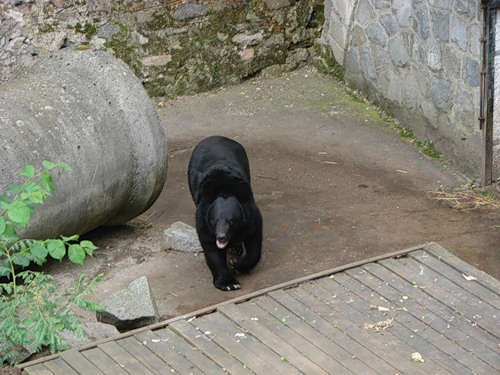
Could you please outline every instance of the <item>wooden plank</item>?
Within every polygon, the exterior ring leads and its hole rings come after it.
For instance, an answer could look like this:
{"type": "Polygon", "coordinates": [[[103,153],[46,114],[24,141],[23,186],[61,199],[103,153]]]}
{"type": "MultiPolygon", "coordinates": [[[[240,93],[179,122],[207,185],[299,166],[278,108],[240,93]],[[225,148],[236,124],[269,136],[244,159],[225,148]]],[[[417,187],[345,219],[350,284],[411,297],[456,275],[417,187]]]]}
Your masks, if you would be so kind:
{"type": "Polygon", "coordinates": [[[432,269],[419,263],[415,259],[409,258],[403,258],[398,260],[388,259],[382,263],[392,271],[411,283],[415,283],[420,286],[425,288],[425,292],[434,299],[444,302],[452,309],[458,312],[476,324],[498,337],[500,336],[500,325],[497,317],[498,311],[483,305],[478,297],[462,289],[458,289],[455,284],[443,277],[432,269]],[[439,287],[432,288],[435,279],[438,279],[439,287]]]}
{"type": "MultiPolygon", "coordinates": [[[[377,312],[382,315],[395,315],[393,326],[390,331],[398,334],[398,328],[407,329],[412,336],[401,336],[403,340],[411,341],[412,345],[430,364],[435,363],[441,364],[452,373],[471,372],[470,363],[466,361],[471,355],[458,346],[449,338],[442,335],[440,329],[446,330],[446,321],[430,312],[421,304],[409,299],[401,299],[405,295],[384,281],[374,277],[369,273],[359,269],[345,272],[335,281],[344,285],[348,285],[350,289],[357,290],[359,295],[366,300],[372,298],[378,301],[384,307],[392,311],[377,312]],[[357,272],[359,280],[350,276],[357,272]],[[361,291],[361,285],[365,285],[365,289],[361,291]]],[[[482,362],[478,361],[477,365],[481,368],[482,362]]],[[[476,343],[478,348],[482,347],[480,343],[476,343]]],[[[437,370],[432,370],[433,374],[437,370]]],[[[456,330],[453,334],[457,334],[456,330]]]]}
{"type": "MultiPolygon", "coordinates": [[[[310,313],[310,309],[303,305],[300,307],[294,306],[293,309],[289,309],[270,298],[266,298],[266,303],[268,307],[266,310],[279,318],[279,313],[282,316],[290,316],[287,314],[293,314],[294,319],[287,319],[287,324],[292,327],[299,333],[307,337],[310,337],[310,341],[314,342],[316,346],[338,360],[346,368],[357,374],[364,374],[373,373],[378,370],[369,367],[376,360],[382,363],[382,368],[378,368],[381,373],[386,363],[377,357],[370,358],[366,359],[367,365],[363,362],[354,354],[347,352],[348,347],[353,347],[351,338],[345,336],[337,342],[331,338],[332,334],[327,333],[339,329],[332,326],[319,325],[318,321],[322,319],[321,317],[310,313]],[[296,320],[304,324],[295,324],[296,320]],[[318,326],[316,330],[315,326],[318,326]]],[[[260,297],[255,300],[259,303],[264,297],[260,297]]]]}
{"type": "Polygon", "coordinates": [[[425,251],[417,251],[409,255],[410,258],[414,259],[421,264],[430,268],[435,272],[445,277],[453,283],[459,288],[466,290],[479,298],[481,303],[482,302],[491,306],[484,306],[484,308],[494,309],[496,311],[500,310],[500,284],[498,290],[494,291],[487,287],[481,284],[481,276],[477,271],[468,271],[456,269],[445,262],[431,255],[433,254],[425,251]],[[469,277],[470,276],[474,277],[478,280],[466,280],[465,276],[469,277]]]}
{"type": "MultiPolygon", "coordinates": [[[[333,358],[311,342],[296,332],[289,324],[289,320],[293,320],[293,314],[289,314],[285,317],[278,318],[265,309],[261,307],[255,299],[237,306],[243,309],[245,313],[250,315],[252,322],[257,325],[265,327],[282,340],[290,345],[307,360],[313,362],[327,372],[353,374],[350,370],[347,369],[333,358]]],[[[299,321],[298,325],[307,326],[307,323],[299,321]]],[[[292,358],[287,358],[293,365],[295,360],[292,358]]],[[[257,299],[262,299],[266,297],[257,297],[257,299]]],[[[320,334],[315,335],[320,337],[320,334]]]]}
{"type": "Polygon", "coordinates": [[[43,363],[39,363],[24,369],[23,374],[30,375],[54,375],[54,373],[46,367],[45,367],[43,363]]]}
{"type": "Polygon", "coordinates": [[[127,372],[131,374],[154,375],[152,371],[151,371],[141,363],[135,359],[132,355],[119,345],[115,342],[109,342],[98,345],[98,348],[104,352],[116,362],[127,372]]]}
{"type": "Polygon", "coordinates": [[[340,346],[312,327],[300,317],[277,302],[270,297],[266,296],[262,296],[256,298],[252,301],[265,311],[287,327],[292,331],[291,333],[287,331],[283,332],[285,340],[294,334],[300,335],[304,339],[312,345],[303,352],[310,359],[314,361],[325,370],[330,372],[341,373],[367,374],[373,371],[360,361],[353,361],[352,355],[347,352],[340,346]]]}
{"type": "MultiPolygon", "coordinates": [[[[323,314],[323,303],[311,295],[299,288],[294,288],[286,291],[276,291],[269,294],[273,299],[293,312],[319,332],[338,345],[343,345],[345,350],[352,356],[353,361],[360,361],[372,369],[367,373],[388,374],[394,374],[398,371],[389,364],[371,352],[366,350],[360,342],[366,345],[367,341],[375,341],[370,339],[369,335],[360,335],[358,330],[353,330],[351,322],[345,319],[334,311],[331,315],[327,313],[323,314]]],[[[331,307],[328,311],[332,312],[331,307]]]]}
{"type": "MultiPolygon", "coordinates": [[[[328,374],[323,369],[303,356],[301,350],[297,350],[294,346],[300,347],[303,343],[298,341],[289,343],[285,340],[281,339],[278,335],[268,328],[262,325],[257,321],[250,318],[246,313],[244,304],[238,305],[231,304],[220,307],[219,311],[239,325],[250,332],[255,336],[265,345],[275,351],[281,358],[285,358],[288,363],[306,374],[328,374]]],[[[251,304],[251,302],[246,303],[251,304]]]]}
{"type": "Polygon", "coordinates": [[[428,363],[417,364],[410,359],[410,355],[415,351],[408,343],[400,339],[388,330],[383,331],[382,334],[373,330],[364,329],[364,324],[367,323],[375,324],[380,322],[374,318],[371,320],[367,311],[360,312],[354,306],[355,302],[359,299],[354,292],[338,286],[335,289],[335,298],[332,299],[332,292],[317,283],[305,283],[302,288],[324,302],[332,302],[332,305],[339,305],[336,312],[342,315],[349,320],[354,330],[365,332],[370,336],[370,342],[359,342],[366,345],[365,350],[369,350],[395,367],[403,374],[418,374],[422,375],[431,373],[421,369],[429,366],[428,363]],[[373,345],[372,341],[377,341],[377,344],[373,345]]]}
{"type": "Polygon", "coordinates": [[[469,275],[473,274],[478,278],[478,282],[485,287],[494,292],[498,295],[500,292],[500,281],[496,279],[490,275],[476,268],[460,259],[449,252],[443,247],[436,243],[429,243],[425,248],[425,250],[441,261],[444,262],[459,271],[469,275]]]}
{"type": "MultiPolygon", "coordinates": [[[[455,322],[453,326],[446,320],[430,311],[423,305],[408,298],[399,302],[404,293],[398,288],[403,284],[396,283],[389,285],[386,281],[372,277],[373,273],[364,272],[361,276],[361,282],[377,292],[385,300],[390,301],[395,307],[405,307],[408,320],[414,329],[418,329],[418,335],[426,340],[427,344],[417,349],[426,350],[434,344],[436,350],[432,352],[432,358],[438,359],[448,364],[450,363],[450,357],[472,371],[484,369],[485,373],[491,373],[491,366],[485,365],[500,361],[500,357],[495,350],[491,350],[483,345],[473,337],[459,329],[455,322]],[[450,350],[451,347],[458,350],[450,350]]],[[[383,267],[375,263],[362,267],[363,270],[371,270],[383,267]]],[[[360,270],[348,270],[346,274],[352,275],[360,270]]],[[[457,314],[456,321],[462,320],[461,316],[457,314]]],[[[432,300],[431,304],[438,303],[432,300]]]]}
{"type": "Polygon", "coordinates": [[[260,374],[291,374],[298,372],[289,365],[282,361],[279,356],[259,341],[251,334],[245,331],[223,315],[218,313],[214,313],[201,318],[192,323],[201,329],[208,336],[227,351],[255,373],[260,374]]]}
{"type": "Polygon", "coordinates": [[[78,375],[78,373],[74,370],[65,362],[60,358],[58,358],[51,361],[48,361],[43,364],[47,367],[47,368],[51,370],[54,375],[78,375]]]}
{"type": "MultiPolygon", "coordinates": [[[[431,298],[425,291],[426,289],[422,289],[417,285],[410,283],[394,273],[390,271],[384,266],[384,262],[376,264],[368,264],[362,267],[378,278],[384,280],[394,286],[400,291],[402,296],[406,296],[413,301],[424,306],[428,310],[445,321],[446,325],[442,329],[448,329],[453,327],[462,331],[482,344],[477,347],[485,346],[492,351],[496,351],[498,338],[492,335],[488,332],[478,327],[471,324],[470,320],[466,319],[461,315],[452,310],[444,303],[431,298]]],[[[421,313],[418,318],[421,318],[421,313]]]]}
{"type": "Polygon", "coordinates": [[[82,355],[79,351],[75,350],[70,350],[64,351],[59,356],[67,363],[76,371],[81,374],[103,375],[105,374],[101,371],[82,355]]]}
{"type": "Polygon", "coordinates": [[[134,335],[140,342],[165,362],[178,373],[183,374],[201,374],[201,372],[181,355],[180,355],[174,344],[164,341],[152,331],[147,331],[143,332],[140,332],[134,335]]]}
{"type": "Polygon", "coordinates": [[[216,364],[213,360],[209,358],[204,354],[199,351],[199,349],[194,346],[190,345],[180,336],[175,333],[168,327],[154,331],[162,340],[166,340],[169,342],[175,343],[176,349],[179,352],[190,362],[204,373],[220,373],[222,370],[222,368],[216,364]]]}
{"type": "Polygon", "coordinates": [[[163,375],[172,374],[176,371],[171,367],[164,361],[154,353],[145,345],[144,345],[134,337],[128,337],[123,339],[117,340],[117,344],[124,348],[128,352],[133,356],[152,372],[159,375],[163,375]]]}
{"type": "Polygon", "coordinates": [[[126,375],[129,373],[119,365],[121,364],[116,362],[109,356],[103,351],[99,348],[94,348],[83,351],[81,354],[91,362],[95,366],[100,369],[103,373],[108,374],[126,375]]]}
{"type": "Polygon", "coordinates": [[[201,330],[196,328],[185,320],[181,320],[173,323],[169,327],[175,332],[182,337],[192,345],[196,346],[198,348],[223,368],[223,370],[231,374],[239,373],[237,374],[252,373],[252,372],[248,367],[244,367],[242,362],[239,361],[220,346],[215,343],[212,339],[201,330]]]}

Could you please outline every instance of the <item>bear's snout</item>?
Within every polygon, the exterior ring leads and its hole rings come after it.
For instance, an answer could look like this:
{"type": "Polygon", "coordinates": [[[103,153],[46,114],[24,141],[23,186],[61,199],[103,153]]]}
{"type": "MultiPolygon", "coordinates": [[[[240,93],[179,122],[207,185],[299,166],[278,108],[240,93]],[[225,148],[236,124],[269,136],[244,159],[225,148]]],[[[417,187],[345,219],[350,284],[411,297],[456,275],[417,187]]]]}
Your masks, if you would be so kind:
{"type": "Polygon", "coordinates": [[[228,245],[229,239],[228,232],[228,226],[226,225],[217,225],[216,232],[216,244],[219,249],[223,249],[228,245]]]}

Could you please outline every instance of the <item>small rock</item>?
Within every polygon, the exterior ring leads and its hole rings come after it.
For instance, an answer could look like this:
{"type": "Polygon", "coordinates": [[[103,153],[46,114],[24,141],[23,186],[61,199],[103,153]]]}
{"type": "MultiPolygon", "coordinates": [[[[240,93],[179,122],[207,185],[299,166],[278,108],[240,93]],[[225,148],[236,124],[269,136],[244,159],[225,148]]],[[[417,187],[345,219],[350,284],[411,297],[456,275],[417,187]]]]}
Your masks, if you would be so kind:
{"type": "Polygon", "coordinates": [[[174,11],[173,18],[178,21],[187,21],[196,18],[202,17],[208,14],[209,10],[208,6],[204,4],[199,4],[185,3],[187,4],[182,4],[174,11]]]}
{"type": "Polygon", "coordinates": [[[121,290],[113,294],[100,304],[105,310],[96,312],[98,322],[114,325],[119,331],[126,331],[155,323],[159,321],[159,316],[156,304],[148,283],[147,278],[144,276],[130,283],[127,289],[121,290]]]}
{"type": "Polygon", "coordinates": [[[66,32],[62,31],[56,32],[51,32],[40,35],[35,36],[31,42],[33,46],[37,48],[41,48],[47,51],[52,52],[58,51],[64,44],[68,36],[66,32]]]}
{"type": "Polygon", "coordinates": [[[263,34],[259,32],[255,34],[249,35],[242,33],[235,35],[232,39],[233,42],[241,45],[250,46],[256,45],[263,41],[263,34]]]}
{"type": "Polygon", "coordinates": [[[265,2],[268,8],[272,10],[277,10],[291,5],[289,0],[265,0],[265,2]]]}
{"type": "Polygon", "coordinates": [[[164,55],[160,55],[150,56],[144,57],[141,61],[144,66],[162,66],[167,65],[171,60],[172,62],[172,57],[169,53],[164,55]]]}
{"type": "Polygon", "coordinates": [[[182,222],[174,222],[170,227],[166,229],[164,233],[165,243],[165,248],[177,251],[190,252],[196,253],[203,252],[195,229],[189,225],[182,222]]]}
{"type": "Polygon", "coordinates": [[[114,24],[109,24],[109,23],[99,27],[97,35],[98,38],[109,39],[120,32],[121,30],[119,26],[114,24]]]}

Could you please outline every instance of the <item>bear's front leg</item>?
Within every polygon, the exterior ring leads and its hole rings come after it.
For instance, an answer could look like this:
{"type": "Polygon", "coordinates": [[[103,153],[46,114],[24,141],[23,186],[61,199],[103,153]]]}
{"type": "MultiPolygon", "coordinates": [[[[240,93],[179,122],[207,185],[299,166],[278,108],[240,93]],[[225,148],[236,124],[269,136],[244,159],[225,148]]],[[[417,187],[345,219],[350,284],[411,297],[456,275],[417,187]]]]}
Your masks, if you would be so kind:
{"type": "Polygon", "coordinates": [[[228,291],[240,289],[240,285],[238,281],[232,275],[227,266],[227,260],[226,251],[219,249],[212,245],[206,246],[208,247],[203,246],[206,261],[212,273],[213,277],[213,283],[215,287],[219,289],[224,291],[228,291]]]}

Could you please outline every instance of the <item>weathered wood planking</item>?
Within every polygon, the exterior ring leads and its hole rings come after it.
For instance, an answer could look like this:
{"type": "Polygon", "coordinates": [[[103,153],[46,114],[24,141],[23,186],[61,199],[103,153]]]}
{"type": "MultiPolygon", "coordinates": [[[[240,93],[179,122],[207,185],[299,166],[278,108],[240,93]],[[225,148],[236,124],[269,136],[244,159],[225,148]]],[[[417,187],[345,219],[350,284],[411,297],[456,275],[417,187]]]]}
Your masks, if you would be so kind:
{"type": "Polygon", "coordinates": [[[397,254],[402,256],[375,259],[329,273],[316,274],[314,279],[297,281],[219,305],[198,315],[186,316],[157,327],[132,333],[128,336],[97,343],[92,347],[64,352],[55,357],[20,366],[17,372],[30,375],[77,374],[305,374],[467,374],[500,374],[500,282],[455,257],[437,244],[432,243],[397,254]],[[419,352],[425,362],[412,361],[411,354],[419,352]]]}

